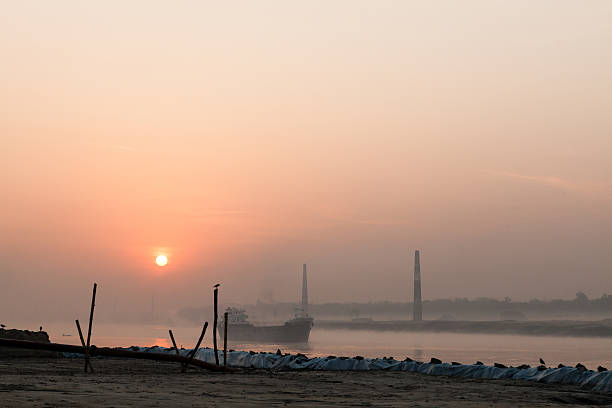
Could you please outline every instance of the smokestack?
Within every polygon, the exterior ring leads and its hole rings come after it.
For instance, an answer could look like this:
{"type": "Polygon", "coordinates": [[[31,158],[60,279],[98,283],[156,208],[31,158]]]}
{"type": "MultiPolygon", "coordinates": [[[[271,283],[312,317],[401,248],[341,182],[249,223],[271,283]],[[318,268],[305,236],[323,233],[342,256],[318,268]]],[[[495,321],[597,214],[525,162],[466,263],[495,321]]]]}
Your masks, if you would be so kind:
{"type": "Polygon", "coordinates": [[[308,306],[308,296],[307,275],[307,268],[306,264],[303,264],[303,273],[302,294],[302,307],[304,312],[307,312],[308,306]]]}
{"type": "Polygon", "coordinates": [[[414,276],[414,292],[413,315],[413,321],[422,321],[422,308],[421,287],[420,264],[420,254],[419,250],[415,250],[414,276]]]}

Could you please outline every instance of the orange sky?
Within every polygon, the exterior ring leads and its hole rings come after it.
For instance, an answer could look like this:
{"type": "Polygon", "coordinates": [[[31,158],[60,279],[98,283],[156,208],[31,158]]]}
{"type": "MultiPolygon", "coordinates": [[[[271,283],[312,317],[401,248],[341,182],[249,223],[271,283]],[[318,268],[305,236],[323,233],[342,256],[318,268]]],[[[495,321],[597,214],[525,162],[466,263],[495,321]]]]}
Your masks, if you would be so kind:
{"type": "Polygon", "coordinates": [[[612,25],[612,3],[605,1],[451,1],[346,1],[294,2],[109,1],[96,3],[75,1],[6,3],[0,11],[0,142],[0,179],[4,195],[0,223],[0,270],[8,296],[0,296],[0,307],[11,307],[26,294],[40,294],[41,304],[69,304],[69,294],[87,292],[94,279],[114,297],[149,302],[154,291],[168,305],[199,304],[215,282],[223,282],[227,299],[239,302],[297,299],[301,263],[309,263],[313,301],[410,300],[412,250],[422,249],[423,297],[572,297],[580,289],[592,297],[612,292],[611,232],[612,228],[612,25]],[[168,253],[170,261],[161,274],[153,262],[157,252],[168,253]]]}

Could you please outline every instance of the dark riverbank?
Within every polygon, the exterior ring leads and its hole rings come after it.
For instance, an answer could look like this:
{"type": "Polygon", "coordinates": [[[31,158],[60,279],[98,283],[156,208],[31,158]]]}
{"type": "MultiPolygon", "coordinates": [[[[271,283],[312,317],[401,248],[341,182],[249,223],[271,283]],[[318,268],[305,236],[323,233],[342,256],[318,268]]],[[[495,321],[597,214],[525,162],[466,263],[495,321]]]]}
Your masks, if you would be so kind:
{"type": "Polygon", "coordinates": [[[601,337],[612,338],[612,319],[596,321],[579,321],[561,320],[539,321],[448,321],[436,320],[416,322],[412,321],[344,321],[316,320],[315,324],[317,328],[366,330],[383,331],[445,332],[464,333],[499,334],[509,334],[543,336],[601,337]]]}

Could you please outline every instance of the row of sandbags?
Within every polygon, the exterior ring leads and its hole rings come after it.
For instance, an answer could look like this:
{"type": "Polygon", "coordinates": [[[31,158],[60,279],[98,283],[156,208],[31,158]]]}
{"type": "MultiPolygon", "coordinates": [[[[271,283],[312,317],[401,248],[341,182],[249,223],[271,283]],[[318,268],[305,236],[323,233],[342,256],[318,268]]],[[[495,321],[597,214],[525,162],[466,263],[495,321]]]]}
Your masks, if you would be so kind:
{"type": "MultiPolygon", "coordinates": [[[[533,367],[526,368],[508,367],[504,368],[479,364],[473,364],[425,363],[412,360],[399,361],[392,358],[337,357],[333,356],[309,358],[302,354],[288,354],[259,352],[235,351],[231,350],[228,354],[228,366],[242,368],[248,368],[282,370],[318,370],[341,371],[359,371],[380,370],[418,372],[423,374],[482,379],[512,379],[542,382],[552,384],[566,384],[577,385],[590,390],[602,392],[612,392],[612,371],[597,372],[581,368],[569,367],[555,368],[533,367]]],[[[214,350],[205,348],[197,351],[196,358],[211,363],[215,363],[214,350]]],[[[144,348],[132,347],[144,352],[176,352],[172,349],[158,347],[144,348]]],[[[219,361],[223,365],[223,353],[219,351],[219,361]]],[[[192,350],[182,349],[180,353],[186,355],[192,350]]]]}

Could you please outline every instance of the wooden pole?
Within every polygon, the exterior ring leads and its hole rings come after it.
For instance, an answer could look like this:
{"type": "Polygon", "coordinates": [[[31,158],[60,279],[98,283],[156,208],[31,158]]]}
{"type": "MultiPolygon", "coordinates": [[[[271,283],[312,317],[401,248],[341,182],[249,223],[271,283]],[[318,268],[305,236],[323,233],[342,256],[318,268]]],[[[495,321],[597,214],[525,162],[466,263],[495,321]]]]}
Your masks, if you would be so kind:
{"type": "Polygon", "coordinates": [[[190,354],[188,361],[185,363],[184,367],[183,372],[186,371],[187,366],[190,364],[198,350],[207,329],[208,323],[209,322],[205,322],[203,328],[203,329],[199,338],[196,345],[190,354]]]}
{"type": "Polygon", "coordinates": [[[94,283],[93,290],[89,322],[87,340],[85,351],[85,372],[87,372],[87,368],[90,363],[89,360],[89,353],[90,343],[92,328],[93,317],[95,304],[95,300],[97,287],[97,283],[94,283]]]}
{"type": "MultiPolygon", "coordinates": [[[[237,372],[241,370],[233,368],[227,368],[206,362],[195,358],[191,360],[187,357],[183,356],[178,356],[168,353],[144,352],[123,349],[104,347],[99,348],[93,345],[90,345],[90,356],[104,356],[122,358],[129,358],[186,363],[213,371],[226,372],[237,372]]],[[[84,354],[85,347],[74,345],[51,343],[41,343],[24,340],[17,340],[0,338],[0,347],[8,347],[24,349],[42,350],[80,354],[84,354]]]]}
{"type": "Polygon", "coordinates": [[[215,287],[214,292],[214,311],[213,334],[213,343],[214,347],[215,361],[216,365],[219,365],[218,349],[217,344],[217,334],[218,312],[218,289],[219,288],[215,287]]]}
{"type": "Polygon", "coordinates": [[[224,359],[224,367],[227,367],[227,350],[228,322],[228,312],[224,312],[224,353],[223,351],[224,359]]]}
{"type": "MultiPolygon", "coordinates": [[[[78,330],[79,337],[80,337],[81,344],[85,349],[86,345],[85,342],[80,325],[78,318],[75,322],[78,330]]],[[[91,372],[93,373],[94,371],[90,361],[87,361],[91,372]]]]}

